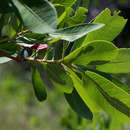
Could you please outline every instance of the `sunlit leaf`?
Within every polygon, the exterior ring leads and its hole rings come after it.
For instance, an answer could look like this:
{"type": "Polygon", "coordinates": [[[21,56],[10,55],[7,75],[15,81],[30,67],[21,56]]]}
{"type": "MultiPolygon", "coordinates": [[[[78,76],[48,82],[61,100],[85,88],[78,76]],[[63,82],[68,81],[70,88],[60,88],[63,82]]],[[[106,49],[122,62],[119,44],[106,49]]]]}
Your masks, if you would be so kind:
{"type": "Polygon", "coordinates": [[[64,58],[64,63],[71,63],[79,65],[96,64],[103,64],[107,62],[112,60],[113,59],[117,56],[118,52],[117,48],[110,42],[106,41],[93,41],[91,42],[87,45],[82,46],[74,51],[64,58]]]}
{"type": "Polygon", "coordinates": [[[127,93],[127,92],[120,88],[116,86],[117,85],[103,77],[102,76],[90,71],[86,71],[85,74],[90,77],[93,82],[97,87],[98,89],[102,94],[107,101],[115,108],[121,112],[125,114],[129,117],[130,117],[130,94],[127,93]]]}
{"type": "Polygon", "coordinates": [[[106,9],[98,15],[95,19],[93,23],[99,23],[104,24],[106,25],[102,28],[93,32],[88,34],[86,37],[86,38],[83,43],[83,45],[84,45],[91,41],[96,40],[104,40],[111,41],[115,39],[117,37],[124,27],[127,21],[127,20],[122,17],[119,16],[119,12],[115,11],[113,15],[111,15],[111,11],[108,9],[106,9]]]}
{"type": "Polygon", "coordinates": [[[125,48],[121,48],[123,49],[119,49],[119,53],[117,57],[115,58],[117,59],[115,59],[110,62],[100,66],[97,66],[97,69],[104,72],[113,73],[130,73],[130,67],[129,69],[130,63],[130,49],[128,48],[129,49],[125,48]]]}
{"type": "Polygon", "coordinates": [[[101,108],[109,114],[109,116],[114,117],[112,116],[116,117],[117,121],[123,121],[130,122],[130,120],[128,116],[129,114],[128,104],[130,103],[129,101],[129,97],[127,93],[121,89],[119,88],[114,84],[108,80],[102,77],[103,79],[103,81],[95,78],[91,77],[91,79],[86,76],[91,76],[88,74],[92,73],[90,71],[86,71],[86,73],[84,74],[79,74],[79,76],[70,69],[67,67],[66,66],[66,71],[68,71],[73,81],[74,85],[75,88],[80,96],[83,100],[88,106],[95,116],[96,113],[101,111],[101,108]],[[103,91],[101,92],[95,83],[99,82],[100,80],[100,84],[97,84],[101,87],[103,91]],[[117,100],[114,100],[114,98],[117,98],[117,100]],[[104,80],[108,82],[104,82],[104,80]],[[110,99],[112,100],[108,100],[108,98],[110,99]],[[102,92],[106,92],[104,93],[102,93],[102,92]],[[107,93],[108,95],[105,94],[107,93]],[[94,83],[93,81],[94,79],[94,83]],[[104,84],[104,87],[103,85],[104,84]],[[120,103],[121,102],[123,103],[120,103]]]}

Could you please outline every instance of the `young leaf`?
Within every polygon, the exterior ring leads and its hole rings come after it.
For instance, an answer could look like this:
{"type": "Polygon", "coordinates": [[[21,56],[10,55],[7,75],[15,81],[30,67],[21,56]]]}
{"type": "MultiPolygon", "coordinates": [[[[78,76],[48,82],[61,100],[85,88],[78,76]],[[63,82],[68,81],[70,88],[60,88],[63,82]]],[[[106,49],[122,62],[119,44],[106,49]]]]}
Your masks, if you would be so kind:
{"type": "Polygon", "coordinates": [[[81,116],[90,120],[92,120],[93,116],[93,115],[89,108],[88,107],[81,98],[75,89],[74,89],[71,94],[66,94],[65,92],[65,97],[67,101],[74,111],[76,112],[81,116]]]}
{"type": "Polygon", "coordinates": [[[127,20],[122,17],[119,16],[119,12],[115,11],[112,17],[111,12],[109,9],[105,9],[104,11],[99,14],[96,18],[93,23],[101,23],[106,25],[102,28],[93,32],[88,34],[86,37],[86,38],[83,43],[83,45],[85,45],[89,42],[95,40],[104,40],[111,41],[115,39],[117,37],[124,27],[127,21],[127,20]]]}
{"type": "Polygon", "coordinates": [[[17,8],[17,9],[19,12],[21,16],[24,23],[25,27],[33,32],[37,33],[41,33],[42,34],[51,32],[55,30],[56,29],[57,19],[57,14],[55,9],[51,3],[45,0],[41,0],[35,1],[36,0],[30,1],[23,1],[26,3],[22,3],[18,0],[12,0],[12,1],[17,8]]]}
{"type": "Polygon", "coordinates": [[[82,46],[74,51],[64,58],[64,63],[71,63],[79,65],[96,64],[102,64],[112,60],[113,59],[117,56],[118,52],[117,48],[110,42],[106,41],[93,41],[91,42],[87,45],[82,46]]]}
{"type": "Polygon", "coordinates": [[[75,15],[71,17],[69,17],[64,21],[68,24],[70,25],[68,26],[71,26],[83,23],[85,22],[87,15],[86,17],[86,13],[89,11],[85,8],[81,7],[79,7],[78,10],[77,10],[75,15]]]}
{"type": "Polygon", "coordinates": [[[47,97],[47,95],[44,83],[43,82],[38,71],[35,67],[32,67],[32,82],[34,90],[36,96],[39,101],[44,101],[47,97]]]}
{"type": "Polygon", "coordinates": [[[88,33],[103,27],[105,25],[103,24],[81,24],[77,25],[61,29],[54,31],[56,32],[50,33],[50,37],[51,36],[55,38],[60,36],[60,38],[61,36],[63,40],[66,40],[72,42],[88,34],[88,33]]]}
{"type": "Polygon", "coordinates": [[[115,58],[117,59],[115,59],[110,62],[103,65],[97,66],[97,69],[104,72],[113,73],[130,73],[130,67],[129,69],[130,63],[130,49],[128,48],[129,49],[125,48],[121,48],[123,49],[119,49],[119,52],[117,57],[115,58]]]}
{"type": "Polygon", "coordinates": [[[69,18],[72,12],[72,8],[68,7],[70,8],[66,8],[64,12],[62,13],[58,19],[58,25],[62,23],[62,25],[63,25],[66,19],[69,18]]]}

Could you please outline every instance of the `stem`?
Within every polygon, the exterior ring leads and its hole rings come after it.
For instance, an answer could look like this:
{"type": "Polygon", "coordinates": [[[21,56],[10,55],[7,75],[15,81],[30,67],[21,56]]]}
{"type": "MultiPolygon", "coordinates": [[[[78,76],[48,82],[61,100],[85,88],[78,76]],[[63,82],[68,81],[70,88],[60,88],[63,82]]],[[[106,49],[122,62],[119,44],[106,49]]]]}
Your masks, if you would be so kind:
{"type": "Polygon", "coordinates": [[[26,58],[25,61],[35,62],[42,63],[60,63],[56,60],[47,60],[37,59],[29,57],[30,58],[26,58]]]}
{"type": "Polygon", "coordinates": [[[30,32],[30,30],[24,30],[20,32],[16,35],[18,36],[23,34],[26,33],[30,32]]]}
{"type": "Polygon", "coordinates": [[[12,39],[17,37],[25,33],[27,33],[31,31],[29,30],[24,30],[20,32],[14,36],[10,39],[9,37],[2,39],[0,39],[0,43],[8,41],[12,41],[12,39]]]}
{"type": "Polygon", "coordinates": [[[17,62],[27,62],[25,61],[33,62],[44,63],[42,62],[49,63],[59,63],[58,60],[47,60],[37,59],[30,57],[29,57],[25,59],[14,57],[9,55],[4,52],[0,51],[0,55],[7,57],[17,62]]]}

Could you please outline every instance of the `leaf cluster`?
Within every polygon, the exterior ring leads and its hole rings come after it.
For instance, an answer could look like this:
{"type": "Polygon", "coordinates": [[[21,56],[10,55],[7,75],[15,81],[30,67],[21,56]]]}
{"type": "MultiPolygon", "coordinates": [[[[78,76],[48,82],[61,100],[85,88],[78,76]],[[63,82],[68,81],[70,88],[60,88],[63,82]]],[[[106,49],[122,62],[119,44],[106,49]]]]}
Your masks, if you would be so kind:
{"type": "Polygon", "coordinates": [[[120,33],[126,24],[127,20],[120,16],[119,17],[119,12],[115,11],[112,16],[110,10],[106,9],[99,14],[94,20],[89,23],[85,23],[87,17],[86,13],[89,11],[84,7],[87,7],[87,2],[83,3],[79,0],[49,0],[51,1],[43,0],[4,0],[3,5],[0,5],[0,56],[0,63],[4,63],[12,59],[18,62],[23,62],[30,63],[32,70],[32,82],[35,94],[38,100],[41,101],[45,100],[47,96],[46,88],[54,86],[58,88],[64,94],[67,101],[75,112],[76,112],[81,116],[91,120],[100,112],[103,110],[108,113],[110,117],[116,117],[121,122],[125,121],[130,123],[130,89],[124,84],[117,79],[111,76],[112,73],[129,73],[130,71],[129,67],[130,50],[126,48],[121,49],[116,47],[112,42],[120,33]]]}

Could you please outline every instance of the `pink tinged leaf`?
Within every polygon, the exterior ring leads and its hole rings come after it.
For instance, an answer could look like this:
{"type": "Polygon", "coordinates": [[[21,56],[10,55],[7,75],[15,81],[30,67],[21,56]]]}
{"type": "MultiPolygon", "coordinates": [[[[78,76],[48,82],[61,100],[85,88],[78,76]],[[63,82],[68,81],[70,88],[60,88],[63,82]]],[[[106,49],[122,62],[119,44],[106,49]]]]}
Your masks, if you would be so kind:
{"type": "Polygon", "coordinates": [[[20,43],[16,43],[19,45],[23,47],[25,47],[37,50],[42,50],[47,48],[49,46],[46,44],[40,44],[36,43],[32,44],[20,43]]]}
{"type": "Polygon", "coordinates": [[[45,49],[49,46],[46,44],[40,44],[34,43],[36,44],[33,44],[32,48],[31,46],[32,49],[41,50],[45,49]]]}

